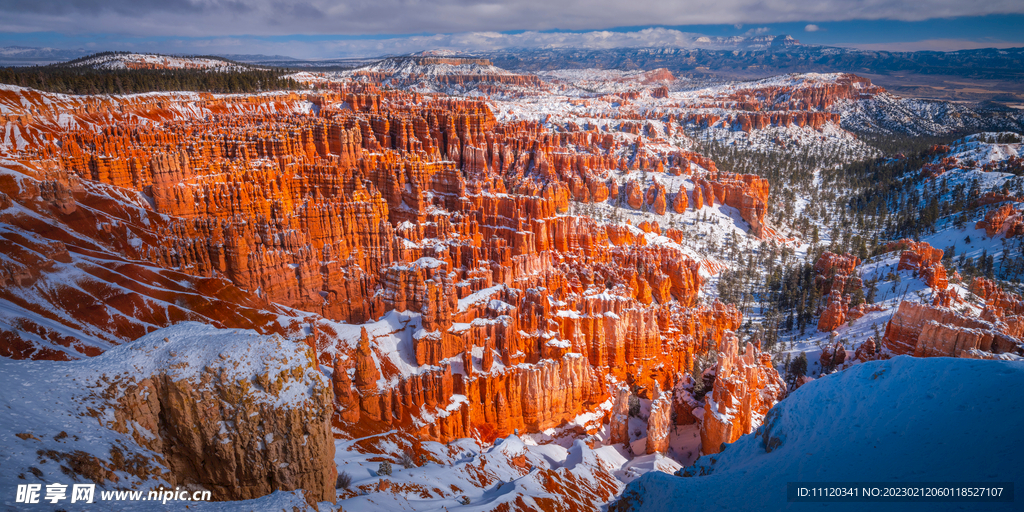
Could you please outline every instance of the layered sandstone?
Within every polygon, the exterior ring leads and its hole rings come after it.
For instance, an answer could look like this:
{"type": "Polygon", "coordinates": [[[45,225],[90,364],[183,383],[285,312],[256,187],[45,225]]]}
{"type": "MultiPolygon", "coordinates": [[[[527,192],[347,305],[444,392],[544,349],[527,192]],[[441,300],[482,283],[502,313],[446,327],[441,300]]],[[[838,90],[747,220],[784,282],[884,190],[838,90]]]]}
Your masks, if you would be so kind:
{"type": "Polygon", "coordinates": [[[984,320],[968,317],[949,309],[906,301],[903,301],[887,325],[883,344],[891,354],[909,354],[919,357],[933,357],[937,356],[958,357],[961,352],[977,349],[982,351],[996,353],[1015,352],[1019,353],[1022,349],[1021,341],[997,329],[996,325],[984,320]]]}

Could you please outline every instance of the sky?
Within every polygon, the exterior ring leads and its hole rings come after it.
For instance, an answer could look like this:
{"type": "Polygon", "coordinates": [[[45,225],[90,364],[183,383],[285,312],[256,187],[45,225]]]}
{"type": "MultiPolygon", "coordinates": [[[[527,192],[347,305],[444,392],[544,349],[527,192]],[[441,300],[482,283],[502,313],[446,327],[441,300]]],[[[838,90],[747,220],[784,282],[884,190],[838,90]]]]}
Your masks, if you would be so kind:
{"type": "Polygon", "coordinates": [[[1024,0],[529,0],[514,2],[477,0],[0,0],[0,46],[28,46],[95,51],[120,50],[181,54],[261,54],[313,59],[375,56],[438,49],[466,51],[521,47],[575,46],[596,48],[648,46],[689,47],[699,34],[721,37],[788,34],[807,44],[904,51],[1024,47],[1024,0]]]}

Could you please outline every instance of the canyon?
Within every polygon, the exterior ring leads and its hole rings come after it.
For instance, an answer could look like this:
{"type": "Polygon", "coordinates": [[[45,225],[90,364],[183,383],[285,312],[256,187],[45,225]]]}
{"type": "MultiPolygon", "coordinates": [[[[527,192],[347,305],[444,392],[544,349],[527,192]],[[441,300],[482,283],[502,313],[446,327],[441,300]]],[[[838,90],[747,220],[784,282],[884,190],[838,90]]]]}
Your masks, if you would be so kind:
{"type": "MultiPolygon", "coordinates": [[[[787,206],[767,177],[730,171],[694,143],[697,132],[785,144],[869,148],[841,127],[848,107],[888,94],[869,80],[852,74],[796,75],[689,90],[667,70],[602,75],[599,70],[524,74],[501,69],[484,59],[443,56],[388,59],[353,71],[294,74],[313,85],[308,90],[240,95],[171,92],[140,95],[67,96],[0,84],[0,334],[0,355],[16,364],[88,365],[90,361],[133,360],[148,349],[162,355],[138,379],[108,375],[99,394],[119,397],[106,428],[123,445],[156,462],[132,478],[215,490],[222,500],[255,500],[277,491],[298,491],[310,506],[340,500],[345,510],[488,499],[487,510],[598,510],[644,472],[672,472],[757,431],[776,404],[818,372],[787,385],[787,363],[749,325],[768,323],[762,310],[720,300],[722,276],[754,261],[728,255],[727,246],[759,254],[777,250],[808,257],[808,279],[820,295],[814,336],[843,336],[856,322],[885,321],[885,335],[822,350],[819,369],[901,356],[1006,358],[1022,352],[1024,309],[1020,297],[992,280],[947,275],[943,249],[910,239],[880,244],[872,257],[807,243],[802,232],[777,221],[787,206]],[[886,270],[921,283],[929,298],[882,305],[864,299],[868,272],[881,272],[879,258],[888,258],[886,270]],[[356,478],[351,487],[331,487],[342,472],[356,478]],[[452,469],[451,482],[429,471],[433,464],[452,469]],[[234,376],[232,366],[252,367],[278,365],[234,376]],[[395,474],[374,471],[382,461],[396,464],[395,474]],[[182,367],[194,372],[185,381],[172,376],[182,367]]],[[[976,228],[991,238],[1021,239],[1021,211],[1009,195],[994,197],[976,228]]],[[[957,173],[960,168],[936,163],[929,180],[957,173]]],[[[178,62],[132,58],[133,66],[179,66],[178,62]]]]}

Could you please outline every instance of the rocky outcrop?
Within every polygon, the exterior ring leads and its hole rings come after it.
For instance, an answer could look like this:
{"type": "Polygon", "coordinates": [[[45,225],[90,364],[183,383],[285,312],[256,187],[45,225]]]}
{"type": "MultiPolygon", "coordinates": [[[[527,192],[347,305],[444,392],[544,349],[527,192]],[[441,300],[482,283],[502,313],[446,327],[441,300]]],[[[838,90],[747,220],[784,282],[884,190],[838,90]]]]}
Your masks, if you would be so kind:
{"type": "Polygon", "coordinates": [[[814,266],[815,280],[824,295],[835,289],[845,296],[854,292],[854,286],[862,285],[855,271],[860,264],[860,258],[848,254],[840,255],[827,251],[819,257],[814,266]],[[851,282],[851,278],[857,279],[851,282]]]}
{"type": "Polygon", "coordinates": [[[997,326],[988,321],[967,317],[950,309],[905,301],[903,301],[887,325],[883,344],[891,354],[909,354],[919,357],[957,357],[961,352],[975,349],[991,353],[1022,352],[1022,346],[1019,340],[998,330],[997,326]]]}
{"type": "Polygon", "coordinates": [[[675,386],[672,391],[675,421],[677,425],[686,425],[696,423],[698,420],[694,413],[694,411],[702,406],[693,395],[695,381],[691,375],[686,374],[677,376],[677,381],[675,386]]]}
{"type": "Polygon", "coordinates": [[[835,344],[824,348],[819,358],[819,366],[823,369],[837,368],[845,362],[847,357],[847,353],[844,345],[840,342],[836,342],[835,344]]]}
{"type": "Polygon", "coordinates": [[[981,277],[977,277],[971,282],[970,291],[985,301],[986,308],[982,313],[981,318],[994,324],[1001,332],[1018,339],[1024,338],[1024,300],[1019,295],[1007,292],[994,282],[981,277]]]}
{"type": "Polygon", "coordinates": [[[222,330],[196,323],[183,323],[148,335],[88,362],[94,368],[92,392],[110,398],[107,404],[111,429],[130,435],[140,445],[161,456],[169,471],[166,476],[172,486],[196,487],[211,491],[215,500],[252,499],[279,490],[303,489],[309,502],[335,501],[334,443],[330,428],[331,388],[318,369],[316,356],[311,347],[275,336],[262,336],[252,331],[222,330]]]}
{"type": "Polygon", "coordinates": [[[644,195],[640,184],[636,180],[631,180],[626,184],[625,193],[626,198],[625,201],[627,205],[634,209],[640,209],[644,203],[644,195]]]}
{"type": "Polygon", "coordinates": [[[926,282],[928,286],[936,290],[945,290],[948,286],[948,280],[946,270],[941,261],[944,251],[932,247],[926,242],[916,242],[909,240],[903,240],[897,243],[907,247],[901,255],[897,270],[912,270],[926,282]]]}
{"type": "Polygon", "coordinates": [[[818,323],[818,330],[822,332],[828,332],[834,330],[840,326],[846,321],[849,308],[849,299],[842,296],[839,290],[832,290],[827,299],[827,306],[821,314],[818,323]]]}
{"type": "Polygon", "coordinates": [[[879,348],[873,336],[871,336],[857,348],[854,355],[855,359],[864,362],[878,359],[880,356],[879,348]]]}
{"type": "Polygon", "coordinates": [[[688,202],[687,191],[685,187],[681,185],[673,201],[673,211],[676,213],[682,214],[686,212],[686,208],[689,206],[688,202]]]}
{"type": "Polygon", "coordinates": [[[609,444],[616,445],[628,444],[629,440],[628,423],[629,401],[630,391],[628,386],[620,385],[614,390],[612,410],[609,422],[609,444]]]}
{"type": "MultiPolygon", "coordinates": [[[[733,207],[739,210],[742,218],[750,224],[752,233],[758,237],[763,237],[765,233],[769,186],[766,179],[753,175],[737,175],[720,172],[718,178],[710,182],[710,187],[718,203],[733,207]]],[[[714,201],[704,201],[710,205],[714,201]]]]}
{"type": "Polygon", "coordinates": [[[648,420],[646,443],[646,453],[650,454],[657,453],[663,453],[668,450],[669,442],[669,434],[672,427],[671,416],[673,406],[672,391],[658,391],[654,399],[651,404],[650,414],[648,420]]]}
{"type": "Polygon", "coordinates": [[[666,190],[664,185],[655,181],[648,190],[645,196],[645,203],[647,204],[650,211],[659,215],[664,215],[667,207],[666,190]]]}
{"type": "Polygon", "coordinates": [[[1004,234],[1006,238],[1024,235],[1024,216],[1021,211],[1018,211],[1013,204],[1004,204],[999,207],[989,211],[983,220],[977,222],[976,227],[985,230],[988,237],[994,237],[1000,234],[1004,234]]]}
{"type": "Polygon", "coordinates": [[[722,444],[730,443],[751,432],[760,425],[769,409],[782,398],[786,391],[786,386],[772,364],[770,355],[759,351],[759,347],[754,344],[747,344],[743,353],[739,353],[739,338],[729,332],[718,349],[718,360],[715,370],[715,380],[712,392],[705,397],[705,409],[701,430],[701,451],[705,454],[718,453],[722,444]]]}
{"type": "Polygon", "coordinates": [[[848,317],[858,316],[850,314],[850,305],[853,295],[862,291],[863,283],[857,271],[860,261],[858,257],[847,254],[840,255],[825,251],[819,258],[814,265],[815,283],[823,294],[827,294],[824,310],[821,312],[818,323],[818,330],[824,332],[832,331],[847,321],[848,317]]]}

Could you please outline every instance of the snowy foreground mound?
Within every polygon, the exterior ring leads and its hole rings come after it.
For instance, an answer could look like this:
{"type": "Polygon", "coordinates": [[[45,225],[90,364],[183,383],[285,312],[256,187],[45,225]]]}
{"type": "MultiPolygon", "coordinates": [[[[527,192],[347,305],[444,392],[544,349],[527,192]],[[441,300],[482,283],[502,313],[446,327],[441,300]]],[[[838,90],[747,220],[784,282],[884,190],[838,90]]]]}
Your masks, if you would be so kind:
{"type": "Polygon", "coordinates": [[[708,476],[680,477],[652,471],[630,484],[620,500],[610,509],[618,511],[791,509],[796,510],[1019,510],[1024,498],[1018,494],[1014,503],[927,503],[916,505],[901,503],[787,503],[787,482],[906,482],[1011,481],[1019,494],[1024,488],[1024,445],[1018,441],[1019,428],[1024,422],[1024,363],[1017,362],[935,358],[924,359],[902,356],[890,360],[865,363],[807,384],[775,406],[757,432],[742,437],[720,454],[701,458],[689,471],[708,476]],[[766,440],[773,450],[766,452],[766,440]]]}

